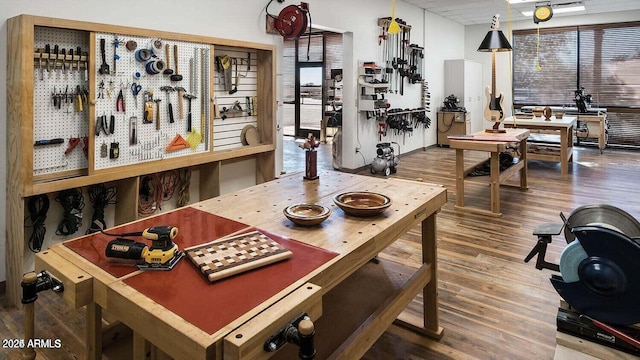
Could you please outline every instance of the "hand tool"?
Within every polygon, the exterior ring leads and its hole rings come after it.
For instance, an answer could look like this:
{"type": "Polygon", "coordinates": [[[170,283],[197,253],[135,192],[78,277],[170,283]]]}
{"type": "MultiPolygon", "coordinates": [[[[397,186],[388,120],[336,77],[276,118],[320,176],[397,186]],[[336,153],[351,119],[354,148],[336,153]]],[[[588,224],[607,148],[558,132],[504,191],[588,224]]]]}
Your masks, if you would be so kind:
{"type": "Polygon", "coordinates": [[[76,96],[75,111],[78,112],[82,112],[83,110],[83,100],[82,96],[83,92],[81,90],[79,85],[77,85],[76,90],[76,96]]]}
{"type": "Polygon", "coordinates": [[[34,146],[41,146],[55,144],[61,144],[65,142],[64,139],[60,138],[53,138],[55,139],[51,139],[37,140],[35,141],[34,146]]]}
{"type": "Polygon", "coordinates": [[[196,96],[189,94],[185,94],[182,96],[187,99],[188,103],[188,114],[187,131],[190,132],[192,131],[192,109],[191,104],[192,100],[197,98],[196,96]]]}
{"type": "Polygon", "coordinates": [[[203,135],[201,140],[205,145],[205,150],[208,150],[209,124],[210,101],[209,88],[209,73],[208,69],[209,65],[208,57],[209,49],[201,49],[201,74],[200,81],[202,89],[202,93],[201,118],[201,131],[203,135]]]}
{"type": "Polygon", "coordinates": [[[142,88],[143,87],[135,82],[131,85],[131,90],[134,97],[135,106],[137,109],[137,96],[141,90],[142,88]]]}
{"type": "Polygon", "coordinates": [[[228,93],[231,94],[233,94],[237,92],[238,90],[237,85],[238,87],[238,76],[239,78],[238,71],[238,59],[234,58],[232,58],[232,61],[234,65],[235,70],[235,75],[233,87],[228,93]]]}
{"type": "Polygon", "coordinates": [[[136,129],[137,125],[137,117],[133,116],[130,118],[129,125],[129,144],[132,145],[136,145],[137,143],[137,133],[136,129]]]}
{"type": "Polygon", "coordinates": [[[116,64],[120,57],[117,53],[117,50],[120,44],[121,44],[121,40],[120,42],[117,36],[116,36],[113,43],[114,48],[113,67],[113,73],[116,74],[117,74],[116,69],[116,64]]]}
{"type": "Polygon", "coordinates": [[[157,105],[156,114],[156,130],[160,130],[160,105],[161,99],[157,98],[153,100],[156,104],[157,105]]]}
{"type": "Polygon", "coordinates": [[[74,49],[72,48],[70,49],[69,50],[70,60],[69,71],[73,71],[74,63],[74,49]]]}
{"type": "Polygon", "coordinates": [[[45,47],[45,52],[47,53],[47,57],[46,61],[47,71],[50,72],[50,65],[51,51],[50,44],[46,44],[45,47]]]}
{"type": "Polygon", "coordinates": [[[118,236],[118,238],[109,242],[105,250],[106,257],[114,258],[135,260],[138,262],[137,267],[142,270],[171,270],[184,255],[173,241],[178,233],[178,228],[173,226],[165,225],[146,228],[141,232],[118,234],[103,233],[110,236],[118,236]],[[146,239],[152,241],[151,246],[148,246],[144,243],[125,238],[125,236],[141,236],[146,239]]]}
{"type": "Polygon", "coordinates": [[[115,115],[112,114],[110,117],[109,128],[109,134],[114,134],[115,130],[115,115]]]}
{"type": "Polygon", "coordinates": [[[62,59],[62,66],[63,74],[66,74],[66,49],[61,49],[62,59]]]}
{"type": "Polygon", "coordinates": [[[87,82],[89,81],[88,74],[88,65],[89,53],[87,52],[83,52],[82,54],[84,57],[85,58],[84,63],[84,76],[83,78],[85,82],[87,82]]]}
{"type": "MultiPolygon", "coordinates": [[[[170,76],[170,80],[173,81],[181,81],[184,77],[178,73],[178,59],[179,61],[178,54],[178,46],[174,44],[174,65],[175,67],[173,75],[170,76]]],[[[179,96],[183,96],[180,93],[179,96]]],[[[182,119],[182,114],[181,117],[182,119]]]]}
{"type": "Polygon", "coordinates": [[[59,45],[56,44],[54,47],[55,60],[54,63],[54,72],[57,72],[57,64],[59,56],[59,45]]]}
{"type": "Polygon", "coordinates": [[[69,141],[69,145],[67,149],[65,151],[65,155],[66,155],[73,151],[75,148],[80,142],[80,138],[70,138],[69,141]]]}
{"type": "Polygon", "coordinates": [[[37,53],[39,54],[39,68],[40,80],[43,80],[43,76],[42,59],[42,49],[37,49],[37,53]]]}
{"type": "Polygon", "coordinates": [[[116,111],[118,112],[123,111],[121,112],[125,112],[125,102],[122,89],[121,87],[116,101],[116,111]]]}
{"type": "Polygon", "coordinates": [[[145,90],[144,95],[144,112],[143,123],[152,123],[153,121],[153,114],[154,108],[153,103],[154,105],[153,98],[153,93],[145,90]]]}
{"type": "Polygon", "coordinates": [[[171,101],[170,92],[175,91],[173,87],[169,86],[162,86],[160,91],[165,91],[167,95],[168,110],[170,119],[169,123],[174,123],[174,118],[172,106],[171,101]]]}
{"type": "Polygon", "coordinates": [[[178,86],[174,87],[174,89],[178,91],[179,109],[179,117],[180,119],[184,119],[184,116],[183,111],[184,113],[183,106],[183,93],[187,92],[186,91],[186,89],[182,87],[178,86]]]}
{"type": "Polygon", "coordinates": [[[110,73],[110,69],[108,64],[106,62],[106,52],[105,48],[106,44],[106,41],[104,38],[100,39],[100,49],[101,53],[102,63],[99,69],[99,74],[106,75],[110,73]]]}
{"type": "Polygon", "coordinates": [[[165,46],[166,67],[163,73],[165,75],[172,75],[174,72],[174,70],[170,68],[170,47],[168,43],[166,43],[165,46]]]}
{"type": "Polygon", "coordinates": [[[104,115],[96,117],[96,121],[95,132],[96,136],[99,136],[101,132],[104,132],[106,136],[107,134],[108,136],[108,131],[107,116],[104,115]]]}

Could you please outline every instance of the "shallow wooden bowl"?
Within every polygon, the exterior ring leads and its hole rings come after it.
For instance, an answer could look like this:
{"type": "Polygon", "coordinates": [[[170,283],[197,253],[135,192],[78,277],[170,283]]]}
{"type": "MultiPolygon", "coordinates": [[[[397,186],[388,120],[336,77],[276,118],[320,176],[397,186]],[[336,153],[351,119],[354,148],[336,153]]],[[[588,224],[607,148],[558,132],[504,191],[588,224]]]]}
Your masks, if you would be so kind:
{"type": "Polygon", "coordinates": [[[381,213],[389,207],[392,202],[390,198],[382,194],[370,192],[349,192],[334,196],[334,203],[342,209],[346,214],[355,216],[364,217],[373,216],[381,213]]]}
{"type": "Polygon", "coordinates": [[[287,207],[282,211],[286,217],[297,225],[308,226],[318,225],[328,218],[331,214],[331,209],[322,205],[302,203],[303,204],[295,204],[287,207]]]}

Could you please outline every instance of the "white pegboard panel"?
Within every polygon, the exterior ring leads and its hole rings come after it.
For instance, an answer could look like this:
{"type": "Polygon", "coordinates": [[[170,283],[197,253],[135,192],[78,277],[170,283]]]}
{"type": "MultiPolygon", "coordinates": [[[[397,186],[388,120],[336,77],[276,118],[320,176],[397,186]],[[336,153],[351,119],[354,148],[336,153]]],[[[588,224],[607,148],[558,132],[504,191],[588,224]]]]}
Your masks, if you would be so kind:
{"type": "Polygon", "coordinates": [[[33,161],[33,175],[37,176],[84,169],[88,167],[87,158],[83,151],[83,138],[88,136],[89,127],[88,122],[89,116],[87,103],[83,103],[83,111],[77,111],[76,104],[77,99],[75,95],[78,88],[82,91],[88,90],[88,84],[84,75],[84,62],[81,62],[79,70],[77,61],[71,61],[70,48],[74,50],[74,58],[78,59],[77,47],[81,48],[82,52],[88,52],[89,40],[89,33],[82,31],[43,27],[36,27],[34,33],[34,56],[40,50],[44,53],[45,46],[49,45],[52,58],[49,63],[48,71],[46,58],[34,57],[34,103],[33,136],[35,141],[49,140],[59,138],[63,139],[64,143],[39,146],[34,146],[33,161]],[[71,152],[65,153],[70,147],[70,139],[79,139],[79,142],[71,152]],[[64,62],[66,70],[63,69],[62,50],[64,48],[68,61],[64,62]],[[58,96],[61,101],[60,107],[54,106],[54,95],[58,96]],[[59,60],[55,61],[54,48],[57,44],[59,51],[59,60]]]}
{"type": "Polygon", "coordinates": [[[91,69],[96,75],[96,123],[101,116],[106,116],[108,125],[111,120],[111,115],[115,117],[115,125],[113,133],[106,134],[102,132],[95,139],[95,169],[103,169],[168,158],[180,157],[208,151],[209,145],[204,139],[197,143],[198,136],[203,139],[208,125],[201,129],[201,99],[204,87],[208,87],[209,71],[205,66],[205,81],[201,82],[202,56],[209,63],[209,44],[102,33],[96,33],[96,69],[91,69]],[[155,58],[164,62],[164,68],[176,69],[174,49],[177,45],[178,53],[177,72],[184,78],[180,81],[171,81],[169,76],[162,73],[150,74],[147,70],[147,61],[136,61],[136,53],[142,49],[151,50],[155,58]],[[169,92],[169,98],[173,108],[174,123],[170,123],[167,93],[160,88],[165,86],[182,87],[187,91],[182,93],[198,96],[191,101],[192,132],[187,131],[187,125],[189,102],[183,97],[179,99],[178,91],[169,92]],[[144,122],[145,115],[144,96],[145,92],[150,92],[159,103],[153,103],[153,120],[149,123],[144,122]],[[177,135],[195,145],[184,149],[169,152],[165,149],[177,135]],[[101,39],[105,39],[105,57],[110,73],[106,74],[99,74],[102,58],[100,46],[101,39]],[[120,90],[124,99],[125,111],[118,111],[117,102],[120,90]],[[134,83],[142,88],[135,98],[131,88],[134,83]],[[111,157],[113,144],[118,144],[118,158],[111,157]],[[125,44],[129,41],[136,41],[136,50],[129,50],[125,44]],[[160,117],[160,130],[157,129],[157,110],[160,117]],[[184,107],[180,118],[180,101],[184,107]],[[135,128],[135,142],[131,140],[135,128]],[[169,55],[165,46],[169,45],[169,55]],[[105,155],[104,145],[108,148],[105,155]],[[116,49],[116,37],[119,42],[116,49]],[[114,61],[117,69],[114,73],[114,61]],[[116,54],[120,58],[114,59],[116,54]]]}
{"type": "Polygon", "coordinates": [[[225,74],[231,74],[232,89],[225,88],[225,75],[218,68],[216,63],[214,78],[214,91],[215,101],[221,114],[227,116],[215,117],[214,126],[213,144],[214,150],[223,150],[242,147],[241,136],[242,129],[247,125],[257,126],[257,119],[255,115],[250,115],[257,113],[257,108],[251,113],[251,106],[257,107],[257,52],[231,47],[215,46],[215,57],[229,56],[231,70],[225,74]],[[224,109],[231,109],[240,110],[225,113],[224,109]],[[238,91],[229,93],[231,89],[238,91]]]}

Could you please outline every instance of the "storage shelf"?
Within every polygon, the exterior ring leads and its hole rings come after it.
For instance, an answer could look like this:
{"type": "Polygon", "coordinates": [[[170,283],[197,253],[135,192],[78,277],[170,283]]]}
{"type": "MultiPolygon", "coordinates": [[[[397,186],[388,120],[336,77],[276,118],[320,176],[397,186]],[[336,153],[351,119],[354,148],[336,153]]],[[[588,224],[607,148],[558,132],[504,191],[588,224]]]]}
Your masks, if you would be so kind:
{"type": "MultiPolygon", "coordinates": [[[[384,259],[377,259],[378,263],[370,261],[322,297],[322,317],[314,321],[316,332],[314,340],[318,358],[351,359],[360,358],[372,344],[401,314],[406,307],[423,288],[428,284],[432,277],[431,264],[424,264],[419,269],[384,259]]],[[[297,347],[287,345],[272,358],[277,359],[291,359],[296,357],[297,347]]],[[[402,319],[415,318],[410,314],[405,314],[402,319]]],[[[413,326],[420,327],[418,323],[413,326]]]]}

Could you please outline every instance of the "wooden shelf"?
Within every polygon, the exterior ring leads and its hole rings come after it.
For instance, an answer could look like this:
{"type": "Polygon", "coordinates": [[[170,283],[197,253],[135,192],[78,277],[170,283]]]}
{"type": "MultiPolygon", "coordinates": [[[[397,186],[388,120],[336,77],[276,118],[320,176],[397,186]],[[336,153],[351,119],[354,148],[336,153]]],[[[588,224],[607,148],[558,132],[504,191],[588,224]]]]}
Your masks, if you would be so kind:
{"type": "MultiPolygon", "coordinates": [[[[322,297],[322,317],[314,321],[316,332],[314,340],[318,358],[351,359],[360,358],[372,344],[399,316],[408,321],[414,317],[409,314],[401,315],[404,309],[432,278],[430,263],[418,268],[412,268],[405,265],[379,258],[378,263],[371,261],[365,265],[322,297]]],[[[272,359],[291,359],[296,357],[297,347],[285,346],[272,359]]]]}

